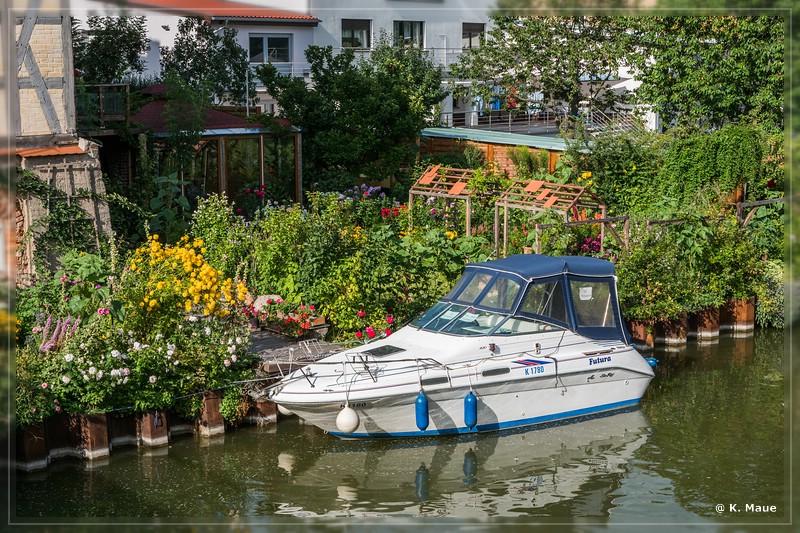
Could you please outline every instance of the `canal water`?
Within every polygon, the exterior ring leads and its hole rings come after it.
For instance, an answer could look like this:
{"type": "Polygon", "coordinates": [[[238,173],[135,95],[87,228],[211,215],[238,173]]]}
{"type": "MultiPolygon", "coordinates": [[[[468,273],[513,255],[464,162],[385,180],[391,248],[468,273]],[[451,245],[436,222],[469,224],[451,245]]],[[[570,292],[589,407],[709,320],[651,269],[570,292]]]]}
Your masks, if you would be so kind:
{"type": "Polygon", "coordinates": [[[759,330],[743,339],[727,335],[710,344],[691,343],[675,352],[657,349],[649,355],[657,358],[656,376],[639,408],[618,414],[533,430],[422,440],[342,441],[289,417],[269,427],[245,426],[215,438],[179,437],[167,447],[154,449],[118,448],[106,459],[89,463],[70,458],[54,461],[46,471],[16,474],[12,499],[12,521],[20,523],[165,522],[236,524],[247,527],[323,520],[324,524],[400,523],[495,524],[580,524],[580,528],[613,524],[711,525],[726,531],[748,530],[751,525],[789,523],[788,367],[784,332],[759,330]]]}

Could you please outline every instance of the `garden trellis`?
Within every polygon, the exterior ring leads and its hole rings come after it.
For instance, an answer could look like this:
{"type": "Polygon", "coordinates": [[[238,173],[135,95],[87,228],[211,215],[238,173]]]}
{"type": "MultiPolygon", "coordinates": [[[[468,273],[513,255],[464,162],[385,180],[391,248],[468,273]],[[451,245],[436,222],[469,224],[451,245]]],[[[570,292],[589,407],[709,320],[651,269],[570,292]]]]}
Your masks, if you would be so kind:
{"type": "Polygon", "coordinates": [[[446,167],[439,165],[430,165],[410,189],[409,194],[408,209],[410,214],[413,213],[413,204],[414,196],[437,197],[451,199],[464,200],[466,205],[465,235],[471,235],[471,193],[468,186],[470,181],[474,176],[475,171],[471,169],[465,169],[446,167]]]}
{"type": "MultiPolygon", "coordinates": [[[[503,255],[506,255],[508,236],[508,217],[509,209],[520,209],[533,212],[553,210],[562,214],[565,222],[569,222],[570,213],[577,215],[579,209],[586,209],[599,210],[603,220],[606,215],[606,205],[599,197],[583,186],[548,182],[541,180],[517,180],[506,189],[495,203],[495,220],[494,229],[495,251],[497,252],[500,238],[499,234],[500,230],[499,214],[501,206],[503,210],[503,255]]],[[[601,239],[604,235],[604,225],[600,219],[595,222],[601,224],[601,239]]],[[[536,236],[538,249],[539,233],[538,226],[536,236]]]]}

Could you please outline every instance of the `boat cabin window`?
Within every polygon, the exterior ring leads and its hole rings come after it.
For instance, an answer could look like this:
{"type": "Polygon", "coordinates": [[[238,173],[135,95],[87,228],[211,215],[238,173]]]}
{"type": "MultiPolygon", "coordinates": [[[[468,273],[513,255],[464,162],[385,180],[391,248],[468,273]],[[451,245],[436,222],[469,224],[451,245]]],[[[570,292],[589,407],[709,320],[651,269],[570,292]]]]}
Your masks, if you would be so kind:
{"type": "Polygon", "coordinates": [[[493,332],[494,335],[508,335],[506,336],[537,333],[547,331],[561,331],[563,328],[533,319],[521,317],[510,317],[493,332]]]}
{"type": "Polygon", "coordinates": [[[545,282],[536,282],[530,285],[528,291],[523,300],[520,309],[520,314],[531,315],[536,315],[554,320],[564,324],[568,324],[567,313],[564,296],[563,286],[560,280],[545,282]]]}
{"type": "Polygon", "coordinates": [[[587,281],[569,280],[570,291],[578,327],[604,327],[613,328],[617,327],[616,314],[612,294],[610,281],[587,281]]]}

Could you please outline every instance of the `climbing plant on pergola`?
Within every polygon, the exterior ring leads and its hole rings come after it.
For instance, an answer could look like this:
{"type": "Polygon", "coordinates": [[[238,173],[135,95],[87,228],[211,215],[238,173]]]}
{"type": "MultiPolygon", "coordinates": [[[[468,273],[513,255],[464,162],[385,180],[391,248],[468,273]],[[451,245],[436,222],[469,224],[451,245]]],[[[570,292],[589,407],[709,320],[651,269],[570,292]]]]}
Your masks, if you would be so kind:
{"type": "MultiPolygon", "coordinates": [[[[495,203],[495,220],[494,229],[495,251],[498,252],[500,225],[499,218],[500,208],[503,208],[503,255],[506,255],[508,236],[508,218],[509,209],[520,209],[533,212],[551,210],[561,213],[565,222],[569,222],[570,213],[577,213],[578,209],[591,209],[600,210],[603,220],[606,215],[606,205],[600,198],[585,187],[577,185],[556,183],[539,180],[517,180],[506,189],[495,203]]],[[[601,237],[604,236],[604,225],[601,223],[601,237]]],[[[539,236],[537,231],[537,250],[539,236]]]]}

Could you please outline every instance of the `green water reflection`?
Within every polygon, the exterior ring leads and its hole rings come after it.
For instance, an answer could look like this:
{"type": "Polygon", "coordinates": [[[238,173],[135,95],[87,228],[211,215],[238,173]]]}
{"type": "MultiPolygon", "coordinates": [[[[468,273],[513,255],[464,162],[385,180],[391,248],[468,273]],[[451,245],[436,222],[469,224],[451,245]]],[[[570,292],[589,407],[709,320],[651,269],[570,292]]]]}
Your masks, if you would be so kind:
{"type": "Polygon", "coordinates": [[[331,517],[335,519],[403,517],[531,522],[580,520],[588,524],[620,523],[697,524],[715,522],[760,523],[785,520],[788,513],[785,417],[784,335],[780,332],[760,331],[742,340],[727,336],[710,345],[691,344],[677,352],[657,351],[657,374],[639,409],[565,425],[534,430],[456,438],[375,442],[342,441],[290,419],[268,428],[245,427],[211,440],[180,436],[167,448],[150,450],[131,447],[116,449],[108,459],[87,463],[70,459],[54,461],[46,472],[18,474],[12,507],[18,521],[43,521],[47,518],[107,517],[130,520],[170,517],[182,519],[244,520],[257,525],[294,517],[331,517]],[[774,512],[744,512],[747,504],[777,506],[774,512]],[[726,505],[724,513],[717,513],[716,504],[726,505]],[[739,513],[728,511],[731,504],[738,505],[739,513]]]}

